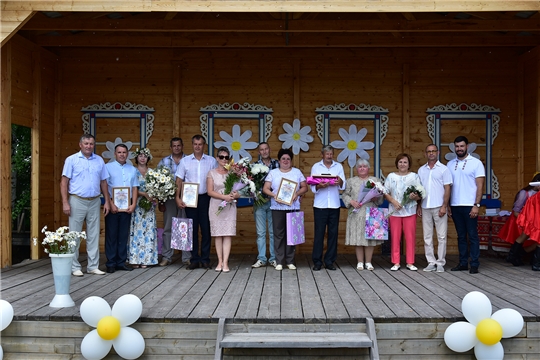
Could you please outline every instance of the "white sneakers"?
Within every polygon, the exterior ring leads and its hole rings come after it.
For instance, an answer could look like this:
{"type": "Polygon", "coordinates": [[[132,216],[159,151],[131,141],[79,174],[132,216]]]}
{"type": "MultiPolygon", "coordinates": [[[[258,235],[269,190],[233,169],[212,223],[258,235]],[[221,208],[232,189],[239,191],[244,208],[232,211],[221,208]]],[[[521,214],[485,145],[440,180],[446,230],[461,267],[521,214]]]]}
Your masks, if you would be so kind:
{"type": "Polygon", "coordinates": [[[78,277],[82,277],[84,275],[82,271],[80,270],[75,270],[77,271],[73,271],[72,274],[74,276],[78,277]]]}
{"type": "Polygon", "coordinates": [[[367,270],[372,271],[374,270],[374,268],[372,264],[370,263],[366,263],[365,266],[367,270]]]}
{"type": "Polygon", "coordinates": [[[284,268],[283,267],[282,265],[277,265],[275,268],[275,270],[280,271],[284,268]]]}
{"type": "Polygon", "coordinates": [[[362,262],[358,262],[357,266],[357,270],[361,271],[362,270],[364,269],[364,264],[362,262]]]}
{"type": "Polygon", "coordinates": [[[267,263],[262,262],[261,260],[257,260],[252,266],[252,268],[259,268],[267,265],[265,264],[267,263]]]}
{"type": "Polygon", "coordinates": [[[99,275],[103,275],[107,274],[105,272],[100,270],[97,268],[91,271],[88,271],[88,274],[99,275]]]}
{"type": "Polygon", "coordinates": [[[270,261],[270,265],[274,267],[274,269],[277,265],[277,262],[275,260],[271,260],[273,261],[270,261]]]}
{"type": "Polygon", "coordinates": [[[434,264],[430,264],[425,268],[422,270],[426,272],[431,272],[437,270],[437,266],[434,264]]]}
{"type": "Polygon", "coordinates": [[[288,264],[287,266],[289,270],[296,270],[296,266],[293,264],[288,264]]]}

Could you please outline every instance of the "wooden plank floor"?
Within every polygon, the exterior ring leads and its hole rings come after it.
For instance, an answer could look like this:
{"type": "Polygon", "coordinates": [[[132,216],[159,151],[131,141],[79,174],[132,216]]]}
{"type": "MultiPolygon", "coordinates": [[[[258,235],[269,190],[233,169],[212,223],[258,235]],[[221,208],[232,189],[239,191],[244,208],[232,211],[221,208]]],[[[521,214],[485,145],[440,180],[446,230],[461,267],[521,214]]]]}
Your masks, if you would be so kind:
{"type": "MultiPolygon", "coordinates": [[[[1,271],[1,298],[10,302],[15,310],[14,320],[69,321],[80,321],[79,306],[89,296],[101,296],[111,304],[122,295],[130,293],[138,296],[143,302],[142,322],[216,323],[222,317],[236,323],[341,323],[358,322],[371,315],[377,323],[444,322],[462,319],[461,300],[469,291],[478,290],[484,292],[492,302],[493,311],[502,308],[513,308],[520,312],[526,321],[538,321],[540,314],[540,274],[530,270],[530,266],[514,267],[499,258],[481,257],[480,273],[472,276],[467,272],[449,272],[450,268],[456,265],[457,256],[449,256],[445,273],[410,271],[404,268],[396,272],[391,272],[388,256],[374,256],[375,271],[357,271],[354,255],[339,256],[336,271],[312,271],[311,255],[301,254],[296,257],[298,270],[275,271],[272,267],[252,269],[251,265],[255,259],[255,255],[237,255],[230,258],[231,273],[222,273],[200,269],[188,271],[177,256],[171,266],[142,269],[99,276],[86,274],[80,278],[72,277],[71,295],[77,306],[70,308],[54,309],[47,306],[54,296],[54,286],[49,259],[30,261],[1,271]]],[[[424,256],[419,255],[416,264],[420,270],[426,265],[424,256]]]]}

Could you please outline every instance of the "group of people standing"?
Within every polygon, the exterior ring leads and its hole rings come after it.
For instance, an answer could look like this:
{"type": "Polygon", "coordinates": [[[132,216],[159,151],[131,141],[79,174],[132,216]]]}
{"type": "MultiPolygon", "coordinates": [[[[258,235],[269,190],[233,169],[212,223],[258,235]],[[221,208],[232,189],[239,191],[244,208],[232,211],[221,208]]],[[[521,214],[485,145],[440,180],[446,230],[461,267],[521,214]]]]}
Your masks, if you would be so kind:
{"type": "MultiPolygon", "coordinates": [[[[329,144],[321,149],[321,160],[311,167],[311,176],[326,176],[332,180],[308,185],[302,172],[292,165],[294,155],[290,149],[280,149],[275,160],[271,158],[269,143],[259,143],[259,163],[269,167],[262,191],[269,201],[253,208],[257,234],[258,257],[252,268],[272,265],[276,270],[295,269],[295,247],[287,244],[287,213],[299,211],[301,199],[310,189],[313,193],[314,238],[312,254],[313,270],[335,270],[341,202],[340,195],[348,210],[345,244],[356,248],[357,270],[375,270],[371,260],[375,248],[382,240],[365,239],[366,207],[379,207],[385,198],[389,202],[392,271],[399,271],[401,236],[405,238],[406,268],[416,272],[415,258],[416,217],[422,217],[425,253],[428,264],[424,271],[444,272],[447,240],[447,218],[452,215],[458,237],[459,263],[452,271],[468,270],[472,275],[479,272],[479,239],[477,231],[477,221],[485,175],[483,163],[468,153],[468,138],[459,135],[454,141],[456,158],[444,165],[439,160],[439,149],[432,143],[425,148],[426,163],[415,173],[410,170],[412,161],[410,155],[403,153],[395,157],[396,172],[389,173],[384,182],[384,193],[364,203],[359,200],[359,194],[369,182],[383,182],[370,174],[370,162],[361,158],[355,163],[356,176],[346,180],[342,165],[333,159],[334,149],[329,144]],[[290,202],[286,204],[278,199],[278,191],[283,178],[298,184],[290,202]],[[425,186],[425,194],[409,193],[407,202],[402,200],[410,183],[425,186]],[[437,257],[433,246],[434,229],[438,240],[437,257]],[[327,236],[327,249],[324,254],[324,237],[327,236]],[[267,258],[267,231],[269,240],[269,254],[267,258]]],[[[94,154],[95,138],[91,135],[82,135],[79,144],[81,151],[66,159],[62,175],[61,186],[64,213],[69,216],[69,228],[74,231],[80,231],[85,220],[87,229],[88,274],[105,275],[99,268],[99,242],[100,194],[104,196],[106,267],[108,273],[153,265],[168,266],[174,251],[171,247],[172,218],[182,215],[193,220],[193,250],[182,252],[182,259],[189,269],[210,268],[211,237],[214,237],[218,261],[215,271],[229,272],[229,257],[232,245],[232,237],[236,235],[236,200],[241,195],[235,191],[225,194],[224,189],[231,155],[228,148],[220,147],[215,158],[204,153],[206,142],[202,135],[192,137],[193,155],[184,155],[182,138],[172,138],[170,142],[171,154],[160,161],[158,166],[166,166],[175,177],[177,189],[175,198],[160,204],[164,224],[162,258],[158,264],[156,213],[154,207],[146,210],[137,205],[143,197],[152,202],[146,191],[145,178],[152,155],[148,148],[135,151],[135,166],[127,163],[128,149],[123,143],[115,147],[115,160],[105,165],[102,158],[94,154]],[[131,200],[128,208],[121,212],[111,199],[114,187],[129,187],[131,200]],[[198,184],[197,207],[186,207],[181,192],[183,182],[198,184]],[[224,201],[229,205],[221,210],[224,201]]],[[[78,244],[71,271],[74,276],[83,276],[78,257],[78,244]]],[[[531,196],[530,189],[523,189],[527,196],[519,196],[520,201],[531,196]]],[[[522,244],[528,235],[519,235],[516,244],[522,244]]],[[[516,245],[512,247],[514,252],[522,245],[516,245]]]]}

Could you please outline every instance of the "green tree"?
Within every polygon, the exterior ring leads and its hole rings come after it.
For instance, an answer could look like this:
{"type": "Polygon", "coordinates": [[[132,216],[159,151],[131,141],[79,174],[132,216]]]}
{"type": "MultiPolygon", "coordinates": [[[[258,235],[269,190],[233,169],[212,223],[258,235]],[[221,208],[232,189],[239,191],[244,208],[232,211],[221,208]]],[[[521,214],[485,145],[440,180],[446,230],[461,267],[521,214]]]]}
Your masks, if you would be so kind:
{"type": "MultiPolygon", "coordinates": [[[[12,184],[12,219],[17,220],[20,215],[30,207],[31,201],[31,129],[27,127],[12,124],[12,184]]],[[[26,220],[29,221],[29,215],[26,220]]]]}

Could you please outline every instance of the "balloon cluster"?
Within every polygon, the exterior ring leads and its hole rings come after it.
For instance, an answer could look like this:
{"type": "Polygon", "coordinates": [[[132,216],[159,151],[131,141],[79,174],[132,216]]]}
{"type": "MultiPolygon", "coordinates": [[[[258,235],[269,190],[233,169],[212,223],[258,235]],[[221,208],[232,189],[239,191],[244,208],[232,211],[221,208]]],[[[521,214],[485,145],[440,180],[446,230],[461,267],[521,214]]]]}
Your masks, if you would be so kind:
{"type": "MultiPolygon", "coordinates": [[[[8,302],[4,300],[0,300],[0,331],[2,331],[9,326],[12,321],[14,313],[12,305],[8,302]]],[[[3,358],[3,350],[0,344],[0,360],[4,359],[3,358]]]]}
{"type": "Polygon", "coordinates": [[[478,360],[496,360],[504,358],[504,349],[500,342],[501,338],[509,338],[515,336],[522,330],[524,323],[523,318],[520,313],[512,309],[502,309],[492,314],[492,306],[490,300],[482,292],[474,291],[467,294],[462,301],[462,310],[464,317],[470,322],[457,322],[449,326],[444,333],[444,340],[447,346],[452,350],[456,352],[463,352],[468,351],[474,347],[474,351],[475,355],[478,360]]]}
{"type": "Polygon", "coordinates": [[[108,303],[101,297],[93,296],[84,300],[80,308],[80,313],[83,320],[87,324],[96,328],[87,334],[84,338],[81,344],[81,352],[84,357],[89,360],[99,360],[105,357],[113,347],[118,355],[126,359],[135,359],[139,357],[143,354],[145,347],[145,341],[141,334],[136,330],[127,326],[135,323],[142,313],[142,303],[138,297],[131,294],[121,296],[114,304],[112,310],[108,303]]]}

